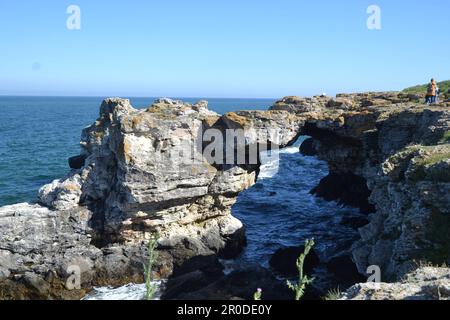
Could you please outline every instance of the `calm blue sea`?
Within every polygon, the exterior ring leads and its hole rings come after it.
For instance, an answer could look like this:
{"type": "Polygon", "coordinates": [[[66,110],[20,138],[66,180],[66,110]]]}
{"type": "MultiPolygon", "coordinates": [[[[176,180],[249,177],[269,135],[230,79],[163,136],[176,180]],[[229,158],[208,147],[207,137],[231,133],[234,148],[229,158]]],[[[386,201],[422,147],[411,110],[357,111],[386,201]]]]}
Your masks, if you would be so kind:
{"type": "MultiPolygon", "coordinates": [[[[81,130],[95,121],[103,98],[97,97],[14,97],[0,96],[0,206],[22,202],[35,201],[39,187],[61,177],[68,172],[67,157],[79,154],[79,143],[81,130]]],[[[267,109],[275,100],[255,99],[208,99],[210,109],[220,113],[245,109],[267,109]]],[[[129,98],[135,108],[147,108],[156,98],[129,98]]],[[[179,98],[187,102],[194,103],[201,98],[179,98]]]]}

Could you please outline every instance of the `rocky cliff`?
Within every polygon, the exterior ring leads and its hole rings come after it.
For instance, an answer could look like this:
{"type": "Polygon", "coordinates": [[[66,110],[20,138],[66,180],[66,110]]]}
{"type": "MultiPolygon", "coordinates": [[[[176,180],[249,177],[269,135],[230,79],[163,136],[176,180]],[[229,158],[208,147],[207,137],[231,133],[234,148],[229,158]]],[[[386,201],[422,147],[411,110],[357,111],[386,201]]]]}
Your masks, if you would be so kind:
{"type": "Polygon", "coordinates": [[[355,285],[345,292],[340,300],[450,300],[450,269],[446,268],[428,267],[421,267],[406,275],[401,281],[393,283],[368,283],[355,285]]]}
{"type": "Polygon", "coordinates": [[[240,192],[252,186],[257,178],[262,159],[251,159],[252,150],[264,150],[288,146],[301,135],[310,135],[310,151],[328,162],[331,177],[315,190],[317,194],[331,194],[330,200],[337,200],[357,206],[370,214],[370,223],[360,229],[361,238],[353,247],[353,258],[362,274],[369,265],[379,265],[385,279],[394,280],[410,271],[416,259],[437,263],[448,262],[450,255],[450,240],[447,235],[450,224],[449,134],[450,114],[449,104],[430,106],[421,105],[418,96],[398,93],[367,93],[313,98],[287,97],[279,101],[269,111],[243,111],[220,115],[208,110],[205,100],[193,105],[161,98],[146,110],[135,110],[126,99],[107,99],[102,104],[99,117],[93,125],[83,130],[80,156],[70,162],[74,168],[67,176],[41,188],[38,204],[22,204],[0,208],[0,298],[79,298],[94,285],[116,285],[142,281],[148,239],[155,234],[159,235],[160,258],[155,270],[158,277],[205,268],[217,257],[234,258],[246,244],[243,224],[231,215],[231,208],[240,192]],[[223,148],[208,150],[208,143],[226,135],[227,129],[242,133],[230,142],[223,140],[223,148]],[[81,287],[77,290],[67,290],[67,280],[75,267],[81,271],[81,287]],[[237,152],[241,145],[244,151],[243,161],[220,161],[237,152]],[[342,185],[338,193],[329,190],[337,180],[342,185]]]}
{"type": "MultiPolygon", "coordinates": [[[[308,99],[286,98],[278,102],[272,109],[285,109],[292,113],[302,114],[306,111],[320,112],[323,119],[317,118],[308,120],[302,133],[312,136],[312,148],[318,157],[328,162],[331,176],[339,176],[338,182],[344,181],[338,196],[343,194],[349,197],[343,189],[348,188],[350,200],[364,203],[361,195],[369,195],[368,202],[375,207],[370,211],[370,223],[360,229],[361,239],[353,246],[353,258],[361,273],[365,273],[367,266],[376,265],[380,267],[385,280],[395,280],[400,278],[412,269],[417,261],[429,261],[437,264],[448,263],[450,258],[450,239],[447,235],[450,221],[450,188],[449,179],[450,165],[449,141],[450,111],[448,103],[430,106],[424,106],[420,97],[412,94],[394,93],[363,93],[365,94],[339,95],[334,99],[319,97],[308,99]],[[366,180],[365,186],[355,176],[366,180]]],[[[335,177],[328,186],[324,185],[325,190],[337,182],[335,177]]]]}

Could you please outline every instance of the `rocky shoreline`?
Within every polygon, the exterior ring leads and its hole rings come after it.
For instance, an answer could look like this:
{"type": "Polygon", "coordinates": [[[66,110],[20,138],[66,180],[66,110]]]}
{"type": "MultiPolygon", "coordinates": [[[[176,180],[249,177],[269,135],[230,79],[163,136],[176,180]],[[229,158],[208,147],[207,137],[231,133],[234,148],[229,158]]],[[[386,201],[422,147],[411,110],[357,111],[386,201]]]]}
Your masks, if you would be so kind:
{"type": "MultiPolygon", "coordinates": [[[[242,130],[244,150],[288,147],[302,135],[311,136],[301,151],[327,161],[331,173],[313,192],[319,196],[359,208],[368,215],[367,222],[355,221],[361,237],[353,246],[350,262],[364,276],[369,266],[376,265],[382,270],[382,280],[396,282],[415,271],[420,260],[439,265],[450,262],[450,144],[450,103],[428,106],[422,104],[420,96],[391,92],[385,93],[342,94],[334,98],[322,96],[310,98],[288,97],[281,99],[267,111],[243,111],[220,115],[208,110],[205,100],[193,105],[167,99],[159,99],[148,109],[136,110],[125,99],[107,99],[102,103],[98,120],[82,132],[81,155],[70,159],[72,169],[67,176],[41,188],[38,204],[19,204],[0,208],[0,299],[80,299],[95,286],[115,286],[143,282],[143,267],[147,258],[147,243],[152,235],[159,234],[159,258],[155,270],[156,278],[170,278],[164,298],[249,298],[258,280],[267,287],[266,292],[278,292],[270,298],[289,298],[269,271],[255,268],[224,275],[219,258],[231,259],[239,255],[246,243],[244,225],[231,215],[231,209],[240,192],[251,187],[257,180],[261,161],[229,164],[213,162],[200,157],[207,147],[201,138],[206,131],[224,133],[227,129],[242,130]],[[66,284],[74,269],[81,274],[80,288],[69,290],[66,284]],[[179,291],[181,287],[190,288],[188,293],[179,291]]],[[[349,289],[348,298],[360,299],[365,285],[349,289]]],[[[403,296],[363,293],[369,299],[403,296]]],[[[443,268],[441,280],[447,288],[449,280],[443,268]]],[[[411,277],[402,286],[419,282],[418,277],[411,277]]]]}

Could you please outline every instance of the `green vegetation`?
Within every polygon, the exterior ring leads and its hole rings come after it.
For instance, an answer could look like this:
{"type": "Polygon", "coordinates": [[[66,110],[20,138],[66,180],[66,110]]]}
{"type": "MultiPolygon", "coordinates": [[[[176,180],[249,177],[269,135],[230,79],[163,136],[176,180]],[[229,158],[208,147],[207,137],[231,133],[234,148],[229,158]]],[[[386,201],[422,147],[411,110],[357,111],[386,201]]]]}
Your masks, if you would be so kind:
{"type": "Polygon", "coordinates": [[[419,161],[415,164],[411,170],[409,176],[411,180],[417,182],[423,180],[431,181],[436,182],[450,182],[450,171],[448,170],[448,166],[437,166],[435,165],[441,162],[450,159],[450,152],[439,153],[433,154],[419,161]]]}
{"type": "Polygon", "coordinates": [[[444,160],[450,159],[450,152],[446,152],[448,153],[440,153],[434,154],[429,157],[423,160],[422,165],[432,165],[444,160]]]}
{"type": "Polygon", "coordinates": [[[432,212],[427,230],[426,238],[434,243],[433,247],[426,250],[421,258],[424,259],[434,265],[444,265],[448,260],[450,256],[450,233],[447,231],[450,230],[450,215],[441,212],[436,209],[431,208],[432,212]]]}
{"type": "MultiPolygon", "coordinates": [[[[406,176],[409,181],[416,183],[420,181],[446,182],[450,182],[450,173],[448,160],[450,159],[450,146],[448,143],[445,143],[433,146],[428,146],[418,145],[410,146],[390,157],[383,167],[388,172],[395,178],[402,179],[406,176]],[[389,163],[393,169],[388,166],[389,163]]],[[[448,141],[450,134],[447,131],[440,140],[444,141],[448,141]]]]}
{"type": "Polygon", "coordinates": [[[255,301],[260,301],[262,298],[262,289],[258,288],[256,292],[254,293],[254,297],[253,295],[255,301]]]}
{"type": "Polygon", "coordinates": [[[339,288],[335,289],[333,289],[329,291],[327,295],[323,298],[323,300],[330,301],[334,301],[339,300],[341,299],[343,295],[339,288]]]}
{"type": "Polygon", "coordinates": [[[153,267],[158,257],[158,254],[156,250],[158,245],[158,236],[154,235],[149,241],[148,254],[148,261],[147,265],[144,265],[145,272],[146,288],[146,300],[153,300],[154,296],[157,292],[158,286],[154,284],[153,271],[153,267]]]}
{"type": "MultiPolygon", "coordinates": [[[[412,94],[416,93],[417,94],[421,93],[425,93],[427,92],[428,84],[423,84],[425,85],[419,85],[404,89],[403,92],[408,94],[412,94]]],[[[450,80],[445,81],[439,82],[438,81],[438,86],[440,89],[441,94],[447,93],[450,88],[450,80]]]]}
{"type": "Polygon", "coordinates": [[[446,131],[443,135],[443,136],[440,141],[440,143],[450,143],[450,131],[446,131]]]}
{"type": "Polygon", "coordinates": [[[429,267],[434,268],[448,268],[448,267],[447,263],[437,264],[433,264],[432,262],[424,260],[418,260],[420,261],[415,260],[416,268],[425,268],[429,267]]]}
{"type": "Polygon", "coordinates": [[[297,260],[296,264],[299,274],[298,283],[294,284],[287,280],[288,287],[295,292],[295,299],[300,300],[303,296],[305,292],[306,286],[310,284],[314,281],[314,278],[310,279],[306,274],[305,276],[303,271],[305,259],[315,244],[314,239],[305,241],[305,247],[304,251],[297,260]]]}

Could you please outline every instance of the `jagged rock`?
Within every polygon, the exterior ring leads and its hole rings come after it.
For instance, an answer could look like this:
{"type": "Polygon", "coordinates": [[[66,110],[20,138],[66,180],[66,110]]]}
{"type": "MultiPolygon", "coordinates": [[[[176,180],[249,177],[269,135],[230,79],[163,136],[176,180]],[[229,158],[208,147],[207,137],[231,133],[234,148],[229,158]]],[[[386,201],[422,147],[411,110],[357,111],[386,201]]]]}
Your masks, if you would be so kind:
{"type": "MultiPolygon", "coordinates": [[[[360,229],[361,239],[353,247],[353,258],[360,272],[364,273],[369,265],[378,265],[386,279],[396,280],[412,269],[414,260],[431,261],[435,263],[449,262],[450,255],[448,233],[448,210],[450,198],[447,170],[447,160],[450,156],[443,138],[450,127],[450,111],[445,104],[426,106],[411,96],[394,93],[343,95],[342,98],[352,98],[357,106],[350,111],[335,109],[332,115],[325,110],[319,118],[306,120],[303,133],[314,138],[318,158],[327,161],[332,174],[345,175],[350,173],[365,179],[367,183],[365,197],[371,196],[364,201],[375,206],[376,212],[370,216],[370,223],[360,229]],[[417,155],[403,150],[412,145],[418,145],[422,151],[417,155]],[[387,171],[382,167],[393,167],[387,171]]],[[[344,181],[338,191],[351,187],[350,183],[344,181]]],[[[353,201],[356,197],[349,192],[347,198],[353,201]]],[[[336,183],[331,183],[331,189],[335,189],[336,183]]],[[[323,192],[331,191],[324,187],[323,192]]]]}
{"type": "MultiPolygon", "coordinates": [[[[294,296],[293,292],[288,289],[284,281],[277,280],[271,273],[271,272],[258,266],[249,266],[245,269],[235,271],[230,274],[225,276],[209,285],[199,290],[187,292],[183,289],[181,293],[172,297],[172,299],[189,300],[225,300],[238,299],[252,300],[254,294],[258,288],[262,288],[263,299],[270,300],[291,300],[294,296]]],[[[193,280],[199,274],[190,276],[193,280]]]]}
{"type": "Polygon", "coordinates": [[[310,98],[305,98],[293,96],[289,96],[291,97],[286,97],[276,102],[269,110],[274,110],[272,111],[278,110],[287,111],[293,113],[320,112],[322,108],[328,105],[330,98],[323,96],[317,96],[310,98]]]}
{"type": "Polygon", "coordinates": [[[450,239],[447,231],[450,226],[450,218],[449,211],[450,199],[449,195],[450,187],[448,174],[447,159],[450,155],[448,144],[434,147],[418,146],[409,147],[395,154],[382,163],[379,176],[374,185],[370,201],[377,204],[377,213],[372,216],[370,224],[360,229],[361,239],[354,247],[354,257],[361,271],[365,269],[367,265],[378,265],[384,270],[384,274],[389,280],[401,277],[411,270],[414,266],[413,260],[421,261],[429,261],[437,264],[449,262],[450,244],[450,239]]]}
{"type": "MultiPolygon", "coordinates": [[[[205,101],[192,105],[168,99],[159,99],[146,110],[135,110],[126,99],[112,98],[101,103],[99,119],[81,133],[81,156],[86,159],[80,169],[73,170],[64,178],[42,187],[39,192],[39,205],[24,205],[0,208],[0,229],[3,236],[0,240],[1,256],[0,263],[2,279],[7,278],[1,288],[2,296],[14,298],[57,298],[78,297],[94,285],[115,285],[143,281],[143,265],[146,261],[146,242],[152,234],[159,234],[160,258],[155,268],[156,276],[166,277],[189,260],[199,256],[215,255],[228,258],[238,255],[245,244],[245,229],[240,221],[230,215],[238,193],[256,183],[256,169],[234,166],[220,167],[202,157],[203,148],[202,137],[204,130],[215,125],[221,117],[208,109],[205,101]],[[67,270],[71,263],[81,268],[83,287],[77,294],[64,289],[64,283],[70,275],[67,270]],[[51,272],[57,279],[43,292],[34,292],[36,288],[16,275],[30,272],[30,279],[45,279],[42,275],[51,272]],[[13,293],[14,284],[24,289],[13,293]]],[[[271,124],[260,120],[263,115],[247,113],[253,128],[247,131],[250,143],[267,143],[271,136],[265,132],[271,124]]],[[[280,128],[281,140],[273,142],[277,145],[286,145],[296,138],[298,128],[289,124],[280,128]]],[[[273,116],[273,123],[279,125],[285,120],[282,113],[264,114],[265,119],[273,116]]],[[[230,116],[223,116],[220,128],[237,125],[230,116]]]]}
{"type": "Polygon", "coordinates": [[[219,279],[223,274],[209,274],[199,270],[197,270],[168,280],[166,287],[161,298],[163,300],[172,300],[176,299],[181,296],[185,296],[202,289],[213,283],[219,279]]]}
{"type": "Polygon", "coordinates": [[[219,261],[216,256],[212,255],[208,256],[203,256],[195,257],[183,263],[183,265],[175,269],[173,275],[168,280],[166,284],[162,299],[174,299],[180,295],[196,291],[206,287],[224,276],[222,264],[219,261]]]}
{"type": "Polygon", "coordinates": [[[450,269],[444,268],[422,267],[412,273],[407,275],[403,281],[396,283],[364,283],[353,286],[344,293],[342,300],[450,300],[450,269]]]}
{"type": "MultiPolygon", "coordinates": [[[[274,253],[269,261],[269,264],[272,270],[279,275],[289,278],[294,277],[298,275],[298,271],[296,266],[296,262],[299,257],[304,251],[304,245],[297,247],[282,248],[278,250],[274,253]]],[[[319,265],[320,261],[319,257],[314,250],[311,250],[309,254],[306,258],[304,264],[304,270],[305,274],[311,274],[315,268],[319,265]]]]}
{"type": "Polygon", "coordinates": [[[28,298],[37,299],[64,298],[84,295],[86,291],[84,279],[89,282],[91,269],[101,254],[100,250],[90,245],[90,238],[88,234],[88,224],[91,214],[88,210],[81,208],[72,211],[56,212],[37,205],[20,204],[0,208],[0,264],[3,270],[5,280],[0,282],[0,299],[28,298]],[[67,278],[67,270],[72,265],[80,266],[82,286],[80,290],[71,292],[64,290],[67,278]],[[45,281],[50,271],[56,272],[51,282],[45,281]]]}
{"type": "Polygon", "coordinates": [[[337,201],[338,203],[348,205],[353,207],[360,208],[362,213],[367,213],[374,212],[374,207],[369,203],[368,199],[371,193],[367,186],[366,180],[363,178],[350,173],[333,173],[333,172],[321,180],[318,186],[311,190],[311,193],[328,201],[337,201]]]}
{"type": "Polygon", "coordinates": [[[82,194],[82,180],[81,176],[77,173],[65,179],[61,180],[55,180],[50,184],[44,186],[40,188],[39,193],[39,201],[44,205],[52,209],[64,211],[72,209],[77,207],[80,203],[80,198],[82,194]]]}

